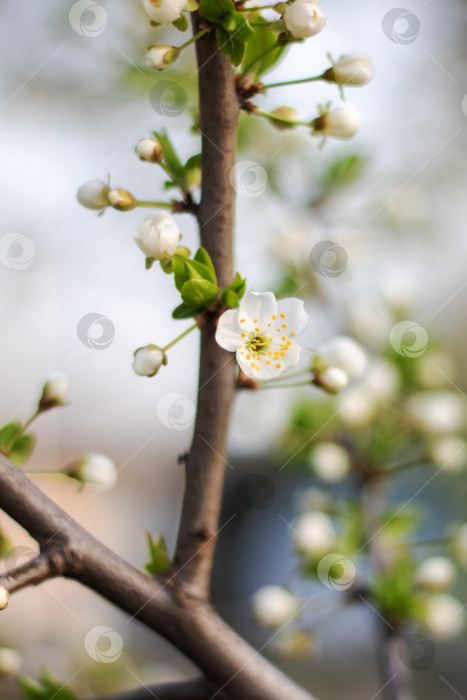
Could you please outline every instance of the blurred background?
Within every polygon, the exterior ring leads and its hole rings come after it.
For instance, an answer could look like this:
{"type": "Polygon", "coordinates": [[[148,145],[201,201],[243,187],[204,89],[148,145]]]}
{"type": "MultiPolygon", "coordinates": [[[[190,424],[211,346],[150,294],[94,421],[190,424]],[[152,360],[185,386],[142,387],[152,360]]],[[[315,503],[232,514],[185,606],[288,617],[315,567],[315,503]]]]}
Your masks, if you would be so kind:
{"type": "MultiPolygon", "coordinates": [[[[137,377],[130,368],[134,349],[148,343],[166,344],[190,324],[170,319],[178,296],[171,279],[156,268],[148,272],[131,234],[147,212],[137,209],[124,214],[110,209],[100,218],[76,202],[77,187],[95,178],[129,190],[139,199],[162,199],[164,175],[156,166],[140,162],[133,151],[138,139],[166,127],[184,160],[200,151],[200,137],[191,127],[196,109],[196,75],[192,48],[164,75],[144,69],[145,47],[155,42],[180,44],[187,39],[175,30],[152,29],[139,3],[102,2],[70,15],[73,3],[3,1],[0,50],[6,67],[1,76],[0,261],[1,324],[3,329],[0,422],[27,419],[34,410],[44,380],[56,371],[70,379],[70,405],[40,417],[31,470],[55,471],[89,451],[107,453],[119,467],[118,485],[109,492],[50,476],[36,476],[37,483],[79,522],[140,568],[148,558],[144,533],[165,534],[170,552],[174,544],[184,477],[176,458],[190,447],[197,376],[197,339],[193,334],[170,350],[169,364],[153,379],[137,377]]],[[[321,8],[329,18],[324,32],[293,47],[265,82],[280,82],[318,74],[330,66],[327,57],[357,51],[370,55],[375,79],[363,88],[345,88],[345,98],[359,108],[364,118],[359,134],[348,143],[328,141],[324,147],[303,128],[280,133],[265,122],[242,114],[239,144],[237,231],[236,267],[255,291],[269,290],[305,298],[312,318],[302,340],[304,364],[322,344],[340,333],[355,336],[372,357],[383,358],[412,390],[448,391],[464,403],[467,366],[464,352],[467,287],[465,268],[467,85],[465,80],[467,3],[457,0],[445,4],[407,0],[402,10],[389,0],[362,0],[357,4],[323,0],[321,8]],[[428,347],[414,354],[399,352],[389,340],[393,325],[407,319],[428,332],[428,347]],[[314,247],[324,240],[334,243],[329,263],[328,249],[314,247]]],[[[339,408],[339,401],[309,387],[241,393],[236,400],[229,440],[229,469],[223,522],[236,515],[221,533],[214,592],[218,607],[238,630],[323,700],[384,698],[374,656],[373,620],[363,604],[325,615],[320,603],[309,614],[310,643],[302,654],[269,642],[270,634],[253,622],[249,600],[258,587],[270,583],[295,586],[297,595],[309,596],[320,584],[297,575],[290,524],[300,511],[299,494],[320,482],[300,449],[339,408]]],[[[182,678],[196,671],[174,649],[102,600],[72,582],[56,581],[16,594],[1,619],[0,646],[21,650],[24,672],[35,678],[44,666],[83,696],[182,678]],[[99,663],[85,648],[86,635],[99,625],[118,632],[118,657],[113,664],[99,663]]],[[[426,472],[411,471],[395,482],[388,498],[396,503],[412,500],[429,514],[417,524],[419,536],[435,538],[454,520],[465,521],[465,480],[460,473],[427,484],[426,472]]],[[[462,665],[467,646],[463,637],[436,644],[432,662],[414,671],[417,698],[448,698],[467,694],[462,665]]],[[[313,83],[270,90],[255,100],[267,112],[284,105],[296,107],[306,120],[317,116],[317,104],[341,102],[336,85],[313,83]]],[[[338,420],[370,441],[372,420],[384,417],[385,405],[352,403],[338,420]]],[[[28,558],[35,543],[2,513],[0,525],[13,544],[9,564],[28,558]]],[[[176,215],[185,246],[197,249],[197,232],[189,215],[176,215]]],[[[396,413],[404,405],[398,388],[384,398],[396,413]]],[[[3,697],[16,698],[15,681],[3,678],[3,697]]],[[[460,573],[456,593],[463,604],[466,600],[460,573]]],[[[338,483],[337,493],[345,499],[350,487],[338,483]]],[[[330,591],[323,605],[333,608],[335,592],[330,591]]]]}

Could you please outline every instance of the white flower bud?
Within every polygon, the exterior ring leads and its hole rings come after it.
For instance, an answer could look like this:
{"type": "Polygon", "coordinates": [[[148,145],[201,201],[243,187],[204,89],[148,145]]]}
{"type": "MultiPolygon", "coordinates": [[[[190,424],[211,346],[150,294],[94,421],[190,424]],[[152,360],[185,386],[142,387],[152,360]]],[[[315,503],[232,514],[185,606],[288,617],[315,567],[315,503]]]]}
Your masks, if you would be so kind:
{"type": "Polygon", "coordinates": [[[344,105],[330,110],[325,111],[311,123],[313,128],[313,133],[320,133],[327,138],[328,136],[344,140],[352,138],[359,130],[361,125],[361,117],[357,108],[349,103],[345,103],[344,105]]]}
{"type": "Polygon", "coordinates": [[[144,7],[151,20],[160,24],[168,24],[177,20],[181,15],[186,6],[187,0],[143,0],[144,7]]]}
{"type": "Polygon", "coordinates": [[[408,413],[421,429],[430,432],[438,434],[449,433],[463,429],[466,417],[466,405],[464,399],[460,396],[452,392],[432,391],[434,392],[423,392],[412,396],[409,400],[407,405],[408,413]]]}
{"type": "Polygon", "coordinates": [[[325,514],[318,512],[306,513],[297,520],[294,525],[294,534],[293,538],[294,544],[297,550],[315,559],[321,558],[325,554],[331,550],[335,541],[335,530],[331,519],[325,514]]]}
{"type": "Polygon", "coordinates": [[[278,108],[269,114],[268,120],[272,126],[279,130],[286,130],[295,128],[302,118],[299,112],[295,108],[284,106],[279,108],[278,108]]]}
{"type": "Polygon", "coordinates": [[[160,71],[165,69],[176,61],[180,54],[180,50],[176,47],[168,45],[153,45],[148,48],[146,56],[146,64],[149,68],[160,71]]]}
{"type": "Polygon", "coordinates": [[[4,586],[0,585],[0,610],[6,609],[8,605],[9,598],[10,594],[9,593],[4,586]]]}
{"type": "Polygon", "coordinates": [[[287,29],[295,38],[302,39],[316,35],[323,29],[327,21],[326,17],[318,7],[318,3],[312,0],[296,0],[293,4],[288,6],[284,14],[284,21],[287,29]]]}
{"type": "Polygon", "coordinates": [[[276,627],[282,627],[296,615],[298,610],[298,603],[294,596],[284,588],[272,585],[267,585],[258,589],[252,598],[253,615],[258,623],[264,626],[275,628],[276,627]]]}
{"type": "Polygon", "coordinates": [[[309,459],[309,463],[315,472],[323,481],[332,482],[336,482],[342,480],[348,473],[350,469],[350,460],[348,452],[342,447],[334,443],[328,442],[320,442],[314,446],[310,452],[309,459]]]}
{"type": "Polygon", "coordinates": [[[115,464],[110,458],[105,455],[97,453],[88,453],[79,460],[75,474],[71,473],[70,474],[84,483],[90,483],[107,490],[113,488],[117,481],[117,470],[115,464]]]}
{"type": "Polygon", "coordinates": [[[108,206],[109,204],[108,198],[109,188],[105,183],[97,180],[93,180],[84,184],[78,189],[77,198],[80,204],[88,208],[100,210],[108,206]]]}
{"type": "Polygon", "coordinates": [[[117,188],[110,191],[108,195],[109,204],[114,208],[121,211],[126,211],[134,209],[135,203],[136,201],[133,195],[129,192],[121,188],[117,188]]]}
{"type": "Polygon", "coordinates": [[[0,676],[8,676],[15,677],[19,675],[22,665],[22,655],[16,650],[0,647],[0,676]]]}
{"type": "Polygon", "coordinates": [[[161,162],[163,155],[161,146],[158,140],[154,138],[145,138],[140,140],[134,149],[141,160],[156,163],[161,162]]]}
{"type": "Polygon", "coordinates": [[[320,372],[315,381],[320,386],[332,393],[335,394],[347,386],[349,379],[348,375],[341,369],[337,367],[329,367],[322,372],[320,372]]]}
{"type": "Polygon", "coordinates": [[[134,238],[137,245],[147,257],[157,260],[167,260],[172,258],[176,251],[180,240],[180,232],[176,223],[172,216],[164,212],[160,212],[147,216],[142,224],[135,229],[134,234],[134,238]]]}
{"type": "Polygon", "coordinates": [[[440,593],[449,589],[455,581],[456,577],[456,571],[452,562],[449,558],[441,556],[432,556],[421,562],[416,571],[415,576],[415,582],[420,586],[426,590],[433,593],[440,593]]]}
{"type": "Polygon", "coordinates": [[[423,618],[424,625],[429,633],[438,639],[445,640],[453,638],[457,636],[464,630],[466,619],[465,608],[459,600],[452,596],[447,594],[432,595],[426,602],[423,618]]]}
{"type": "Polygon", "coordinates": [[[50,378],[44,385],[39,403],[39,410],[44,411],[54,407],[64,405],[66,400],[69,387],[69,382],[66,376],[62,374],[57,374],[50,378]]]}
{"type": "Polygon", "coordinates": [[[139,376],[151,377],[156,375],[162,365],[167,364],[167,359],[163,351],[155,345],[149,345],[135,350],[133,364],[132,364],[134,372],[139,376]]]}
{"type": "Polygon", "coordinates": [[[430,445],[430,456],[436,465],[443,468],[444,471],[455,472],[459,471],[465,467],[467,463],[467,451],[465,450],[466,444],[465,440],[457,436],[444,436],[439,438],[430,445]]]}
{"type": "Polygon", "coordinates": [[[342,85],[361,86],[366,84],[373,78],[373,70],[369,59],[366,54],[358,53],[352,53],[340,57],[333,67],[328,70],[324,75],[325,79],[342,85]]]}
{"type": "Polygon", "coordinates": [[[368,358],[361,345],[352,338],[345,336],[338,336],[324,344],[320,352],[320,359],[325,366],[336,367],[344,371],[349,378],[353,379],[362,375],[366,370],[368,363],[368,358]]]}

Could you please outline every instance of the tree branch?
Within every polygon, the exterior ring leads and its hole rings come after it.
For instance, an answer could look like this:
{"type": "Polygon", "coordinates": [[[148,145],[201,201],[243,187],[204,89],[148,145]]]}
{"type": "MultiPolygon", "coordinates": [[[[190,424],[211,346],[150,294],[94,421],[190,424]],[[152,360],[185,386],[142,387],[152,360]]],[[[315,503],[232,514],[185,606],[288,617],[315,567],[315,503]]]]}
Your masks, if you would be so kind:
{"type": "Polygon", "coordinates": [[[15,592],[23,588],[41,583],[57,575],[52,562],[47,556],[42,554],[21,566],[11,570],[0,576],[0,585],[7,589],[11,593],[15,592]]]}
{"type": "MultiPolygon", "coordinates": [[[[178,539],[174,561],[174,570],[179,571],[181,580],[191,587],[193,594],[205,598],[209,588],[217,535],[226,464],[226,439],[229,411],[235,388],[234,366],[231,355],[219,347],[214,339],[218,317],[209,314],[201,333],[200,370],[197,415],[191,449],[186,464],[186,485],[178,539]]],[[[206,248],[213,262],[220,287],[227,286],[233,279],[234,192],[230,180],[230,173],[235,164],[239,108],[231,63],[218,47],[215,32],[209,32],[196,42],[198,69],[200,112],[200,128],[202,135],[202,195],[197,214],[202,245],[206,248]]],[[[194,34],[205,27],[205,20],[193,12],[194,34]]]]}
{"type": "MultiPolygon", "coordinates": [[[[98,700],[204,700],[211,700],[212,696],[217,692],[218,688],[203,679],[194,679],[186,681],[145,687],[109,696],[103,696],[98,700]]],[[[227,700],[227,696],[222,692],[214,696],[219,700],[227,700]]]]}

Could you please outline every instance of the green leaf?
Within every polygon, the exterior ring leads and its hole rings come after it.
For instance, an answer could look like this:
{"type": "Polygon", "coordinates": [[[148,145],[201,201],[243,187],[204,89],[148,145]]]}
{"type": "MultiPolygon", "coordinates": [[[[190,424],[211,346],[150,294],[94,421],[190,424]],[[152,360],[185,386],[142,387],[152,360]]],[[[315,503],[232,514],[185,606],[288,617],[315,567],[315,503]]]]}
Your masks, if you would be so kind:
{"type": "Polygon", "coordinates": [[[183,285],[189,280],[188,273],[185,266],[185,257],[180,255],[175,254],[173,258],[173,267],[175,278],[175,285],[177,289],[181,292],[183,285]]]}
{"type": "Polygon", "coordinates": [[[195,0],[188,0],[186,6],[185,5],[185,10],[190,12],[192,11],[196,11],[199,9],[198,4],[195,0]]]}
{"type": "Polygon", "coordinates": [[[168,570],[171,565],[171,560],[168,553],[164,537],[161,534],[155,541],[150,533],[146,533],[150,557],[150,561],[144,565],[145,570],[152,575],[155,576],[168,570]]]}
{"type": "Polygon", "coordinates": [[[184,167],[184,178],[187,185],[188,189],[201,186],[201,154],[196,154],[187,160],[184,167]]]}
{"type": "Polygon", "coordinates": [[[188,20],[186,16],[182,14],[178,19],[173,22],[172,23],[174,27],[180,31],[185,32],[189,27],[189,25],[188,20]]]}
{"type": "Polygon", "coordinates": [[[216,23],[220,22],[224,17],[235,10],[235,4],[230,0],[201,0],[199,8],[200,14],[207,18],[210,22],[216,23]]]}
{"type": "Polygon", "coordinates": [[[167,133],[165,131],[161,132],[153,132],[155,137],[158,139],[162,149],[164,161],[173,175],[181,182],[183,182],[184,174],[184,168],[167,133]]]}
{"type": "Polygon", "coordinates": [[[200,307],[205,308],[211,304],[215,300],[219,293],[218,286],[205,279],[191,279],[184,284],[181,293],[183,301],[188,305],[194,308],[200,307]]]}
{"type": "Polygon", "coordinates": [[[233,282],[228,285],[226,289],[234,291],[237,295],[240,300],[242,298],[246,290],[246,278],[242,278],[240,274],[237,272],[233,282]]]}
{"type": "Polygon", "coordinates": [[[197,251],[193,259],[202,264],[210,270],[211,277],[206,278],[211,280],[215,284],[217,284],[217,279],[214,267],[211,259],[208,253],[204,247],[200,247],[197,251]]]}
{"type": "Polygon", "coordinates": [[[155,259],[151,257],[146,257],[145,262],[145,269],[147,270],[151,269],[155,261],[155,259]]]}
{"type": "Polygon", "coordinates": [[[246,40],[238,33],[228,33],[222,26],[218,25],[217,28],[217,39],[221,49],[235,66],[239,66],[242,61],[245,52],[246,40]]]}
{"type": "Polygon", "coordinates": [[[22,466],[29,458],[35,446],[35,436],[32,434],[24,434],[16,440],[11,448],[9,455],[10,461],[18,467],[22,466]]]}
{"type": "Polygon", "coordinates": [[[244,67],[251,66],[251,70],[247,72],[251,74],[257,79],[276,65],[282,56],[285,49],[285,45],[272,49],[277,41],[277,37],[269,27],[268,22],[259,16],[255,18],[255,25],[252,29],[253,32],[248,41],[243,61],[244,67]],[[264,26],[255,26],[259,24],[264,24],[264,26]]]}
{"type": "Polygon", "coordinates": [[[204,307],[194,308],[186,304],[182,303],[172,312],[172,317],[177,320],[181,320],[195,317],[200,315],[205,311],[204,307]]]}
{"type": "Polygon", "coordinates": [[[365,161],[363,157],[355,153],[349,154],[332,162],[322,177],[322,186],[327,189],[332,189],[348,185],[355,181],[361,174],[365,161]]]}
{"type": "Polygon", "coordinates": [[[239,305],[239,298],[235,292],[227,288],[222,291],[221,295],[221,299],[224,304],[232,308],[237,308],[239,305]]]}
{"type": "Polygon", "coordinates": [[[216,285],[216,279],[215,275],[212,270],[208,267],[200,263],[195,260],[185,259],[185,264],[187,271],[188,275],[188,279],[206,279],[216,285]]]}
{"type": "Polygon", "coordinates": [[[25,676],[19,677],[19,683],[24,696],[29,700],[76,700],[76,695],[61,682],[55,679],[49,671],[45,670],[41,674],[39,682],[25,676]]]}
{"type": "Polygon", "coordinates": [[[21,436],[23,428],[21,423],[17,422],[11,422],[3,426],[0,430],[0,448],[3,448],[3,452],[8,452],[15,441],[21,436]]]}

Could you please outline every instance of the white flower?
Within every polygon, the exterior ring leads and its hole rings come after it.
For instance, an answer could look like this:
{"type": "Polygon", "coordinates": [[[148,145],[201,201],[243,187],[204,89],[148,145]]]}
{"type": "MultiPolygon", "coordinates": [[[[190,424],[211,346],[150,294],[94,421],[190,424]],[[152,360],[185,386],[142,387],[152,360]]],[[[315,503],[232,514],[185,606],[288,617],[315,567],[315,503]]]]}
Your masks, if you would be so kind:
{"type": "Polygon", "coordinates": [[[316,378],[316,383],[326,389],[330,392],[335,394],[347,386],[349,379],[348,375],[341,369],[337,367],[328,367],[322,372],[320,372],[316,378]]]}
{"type": "Polygon", "coordinates": [[[466,406],[462,397],[452,392],[432,391],[434,392],[423,392],[412,396],[409,400],[407,406],[409,414],[415,421],[421,429],[438,434],[447,433],[451,433],[458,430],[461,431],[464,427],[466,415],[466,406]]]}
{"type": "Polygon", "coordinates": [[[304,301],[294,298],[289,298],[277,301],[272,292],[258,293],[249,291],[241,301],[238,309],[227,310],[219,319],[216,338],[219,345],[229,351],[236,351],[237,360],[243,372],[249,377],[256,379],[272,379],[292,368],[298,363],[300,355],[300,347],[294,338],[303,331],[308,321],[308,316],[304,309],[304,301]]]}
{"type": "Polygon", "coordinates": [[[329,72],[333,74],[333,79],[338,83],[342,85],[348,85],[359,86],[367,84],[373,78],[373,70],[369,59],[367,55],[362,53],[354,53],[341,56],[329,72]]]}
{"type": "Polygon", "coordinates": [[[441,556],[432,556],[421,562],[416,571],[415,576],[415,582],[423,588],[433,593],[440,593],[445,591],[451,587],[455,581],[456,577],[456,571],[452,562],[449,558],[441,556]]]}
{"type": "Polygon", "coordinates": [[[333,109],[324,111],[321,115],[312,122],[314,132],[321,133],[325,138],[329,136],[340,139],[350,139],[357,133],[361,125],[361,117],[357,108],[349,103],[333,109]]]}
{"type": "Polygon", "coordinates": [[[296,0],[293,4],[288,6],[284,14],[284,21],[287,29],[295,38],[304,39],[315,35],[323,29],[327,21],[326,17],[318,7],[318,2],[311,0],[296,0]]]}
{"type": "Polygon", "coordinates": [[[22,657],[19,651],[13,649],[0,647],[0,677],[3,675],[13,676],[14,677],[19,675],[22,665],[22,657]]]}
{"type": "Polygon", "coordinates": [[[129,192],[121,188],[117,188],[112,190],[108,194],[108,200],[110,205],[114,208],[121,211],[125,211],[132,210],[135,206],[136,201],[133,195],[129,192]]]}
{"type": "Polygon", "coordinates": [[[40,410],[47,410],[54,407],[64,405],[69,388],[69,382],[66,376],[62,374],[56,374],[45,383],[43,389],[39,404],[40,410]]]}
{"type": "Polygon", "coordinates": [[[91,483],[106,489],[110,489],[114,487],[117,481],[117,470],[113,461],[105,455],[97,453],[88,453],[79,460],[76,477],[84,482],[91,483]]]}
{"type": "Polygon", "coordinates": [[[362,375],[367,368],[368,360],[367,356],[362,347],[353,339],[346,336],[338,336],[323,345],[319,355],[322,362],[329,367],[336,367],[342,370],[349,378],[353,379],[362,375]]]}
{"type": "Polygon", "coordinates": [[[449,639],[458,636],[463,630],[465,626],[466,618],[465,608],[460,601],[448,594],[432,595],[426,602],[426,606],[424,612],[423,621],[428,632],[433,636],[439,639],[449,639]]]}
{"type": "Polygon", "coordinates": [[[78,189],[77,198],[80,204],[88,208],[101,210],[109,204],[108,198],[109,188],[105,183],[97,180],[93,180],[84,184],[78,189]]]}
{"type": "Polygon", "coordinates": [[[158,140],[154,138],[144,138],[139,140],[139,141],[135,148],[137,154],[141,160],[156,163],[161,161],[163,156],[161,146],[158,140]]]}
{"type": "Polygon", "coordinates": [[[5,588],[4,586],[0,585],[0,610],[1,610],[5,609],[8,605],[9,597],[9,593],[5,588]]]}
{"type": "Polygon", "coordinates": [[[430,449],[430,455],[435,464],[447,471],[455,472],[460,470],[466,466],[467,460],[467,454],[465,450],[466,444],[465,440],[457,436],[454,435],[450,436],[442,436],[432,443],[430,449]]]}
{"type": "Polygon", "coordinates": [[[175,253],[180,241],[180,232],[176,223],[172,216],[164,212],[159,212],[145,217],[144,222],[134,230],[134,238],[137,245],[147,257],[157,260],[166,260],[172,258],[175,253]]]}
{"type": "Polygon", "coordinates": [[[136,374],[140,376],[152,377],[157,374],[161,366],[167,364],[167,360],[163,351],[155,345],[150,345],[137,349],[134,354],[133,369],[136,374]]]}
{"type": "Polygon", "coordinates": [[[259,624],[269,627],[281,627],[294,617],[298,610],[298,605],[297,601],[292,594],[282,587],[271,585],[267,585],[258,589],[252,598],[253,615],[259,624]]]}
{"type": "Polygon", "coordinates": [[[181,15],[186,6],[187,0],[143,0],[144,7],[150,19],[160,24],[167,24],[176,21],[181,15]]]}
{"type": "Polygon", "coordinates": [[[322,442],[315,445],[310,452],[309,458],[309,462],[317,475],[323,480],[329,482],[336,482],[341,480],[348,474],[350,467],[350,460],[348,452],[342,447],[334,443],[328,442],[322,442]]]}
{"type": "Polygon", "coordinates": [[[161,71],[168,67],[176,61],[180,54],[180,50],[176,47],[168,45],[153,45],[148,48],[146,56],[146,64],[149,68],[161,71]]]}
{"type": "Polygon", "coordinates": [[[294,533],[293,540],[297,550],[313,557],[317,559],[331,550],[335,541],[335,530],[331,519],[325,514],[318,512],[306,513],[297,520],[294,525],[294,533]]]}

